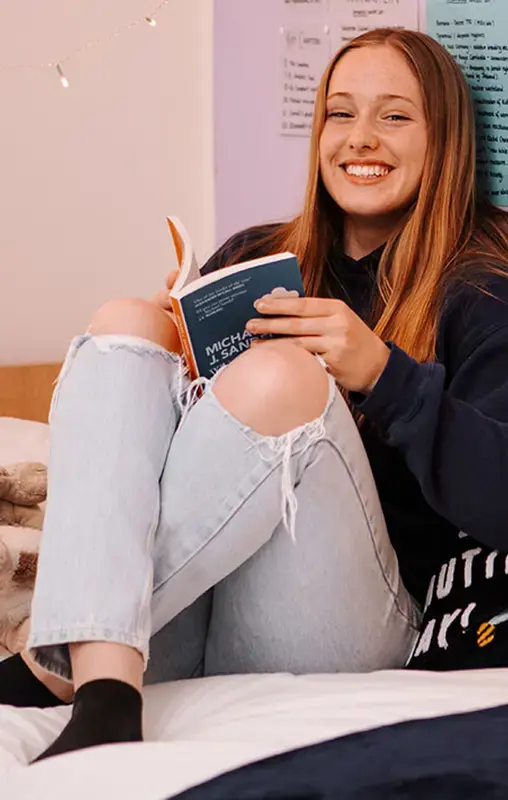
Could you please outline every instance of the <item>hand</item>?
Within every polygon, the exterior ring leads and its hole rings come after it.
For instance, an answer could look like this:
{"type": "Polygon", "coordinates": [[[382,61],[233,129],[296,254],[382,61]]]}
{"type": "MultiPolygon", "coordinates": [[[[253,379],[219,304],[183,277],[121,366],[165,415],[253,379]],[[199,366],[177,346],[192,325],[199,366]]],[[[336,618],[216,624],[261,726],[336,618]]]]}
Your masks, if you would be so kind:
{"type": "Polygon", "coordinates": [[[173,286],[178,275],[178,271],[177,269],[170,272],[166,280],[166,289],[158,291],[152,299],[152,302],[172,316],[173,312],[172,308],[172,304],[169,293],[173,286]]]}
{"type": "Polygon", "coordinates": [[[329,371],[339,384],[347,390],[365,392],[371,391],[386,366],[390,353],[389,349],[377,335],[341,300],[317,298],[288,298],[266,295],[254,304],[258,313],[269,314],[272,318],[251,319],[247,324],[246,329],[253,334],[269,334],[291,336],[296,343],[312,353],[321,355],[327,365],[329,371]]]}
{"type": "Polygon", "coordinates": [[[178,275],[178,270],[173,270],[168,276],[166,280],[166,290],[161,290],[152,298],[151,302],[167,314],[172,324],[172,332],[170,335],[170,346],[166,345],[172,353],[182,354],[182,346],[178,331],[178,328],[173,310],[171,298],[169,293],[175,282],[178,275]]]}

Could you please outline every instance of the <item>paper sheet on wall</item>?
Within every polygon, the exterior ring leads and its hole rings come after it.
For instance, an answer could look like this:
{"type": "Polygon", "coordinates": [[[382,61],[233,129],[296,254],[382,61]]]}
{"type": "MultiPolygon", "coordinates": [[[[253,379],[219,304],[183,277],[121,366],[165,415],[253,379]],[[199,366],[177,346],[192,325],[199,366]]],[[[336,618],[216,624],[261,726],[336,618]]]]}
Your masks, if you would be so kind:
{"type": "Polygon", "coordinates": [[[319,20],[328,12],[330,0],[280,0],[283,7],[283,12],[287,20],[301,20],[308,22],[313,19],[319,20]]]}
{"type": "Polygon", "coordinates": [[[477,112],[478,142],[478,174],[492,201],[497,205],[508,206],[508,0],[443,0],[427,0],[427,32],[447,47],[461,66],[468,78],[473,91],[477,112]]]}
{"type": "Polygon", "coordinates": [[[357,35],[377,27],[396,27],[418,29],[419,0],[279,0],[282,24],[280,29],[282,50],[280,131],[283,136],[309,137],[311,130],[315,96],[321,77],[332,54],[357,35]]]}
{"type": "Polygon", "coordinates": [[[331,56],[329,35],[323,25],[316,26],[307,25],[303,27],[281,28],[280,32],[283,50],[282,63],[283,68],[282,75],[281,133],[285,136],[310,136],[316,93],[322,75],[331,56]]]}
{"type": "Polygon", "coordinates": [[[330,22],[332,49],[336,51],[353,38],[374,28],[391,27],[418,29],[419,19],[419,0],[330,0],[330,22]]]}

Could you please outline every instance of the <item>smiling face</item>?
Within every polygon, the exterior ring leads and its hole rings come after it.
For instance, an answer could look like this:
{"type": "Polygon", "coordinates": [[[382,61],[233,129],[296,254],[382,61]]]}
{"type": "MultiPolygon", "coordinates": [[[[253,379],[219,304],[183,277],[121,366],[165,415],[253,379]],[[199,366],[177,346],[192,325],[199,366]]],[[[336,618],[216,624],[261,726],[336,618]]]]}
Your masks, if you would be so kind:
{"type": "Polygon", "coordinates": [[[346,215],[363,223],[395,227],[418,195],[425,162],[427,146],[427,129],[422,96],[417,80],[403,56],[391,47],[384,45],[372,45],[348,51],[338,62],[332,74],[328,89],[326,121],[321,135],[319,147],[321,177],[329,194],[346,215]]]}

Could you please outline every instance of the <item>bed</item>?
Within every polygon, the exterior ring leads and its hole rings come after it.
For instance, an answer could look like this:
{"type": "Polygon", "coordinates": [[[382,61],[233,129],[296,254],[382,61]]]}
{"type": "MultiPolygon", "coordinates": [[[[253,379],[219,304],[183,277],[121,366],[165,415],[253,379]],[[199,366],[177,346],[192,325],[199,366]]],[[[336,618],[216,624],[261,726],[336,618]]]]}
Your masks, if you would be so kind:
{"type": "MultiPolygon", "coordinates": [[[[251,675],[208,678],[149,687],[145,690],[145,744],[117,745],[71,754],[26,768],[27,764],[57,736],[71,714],[68,707],[45,710],[0,707],[0,780],[2,800],[90,798],[121,798],[125,800],[163,800],[190,789],[189,798],[231,797],[219,784],[206,784],[202,794],[194,795],[191,789],[227,772],[271,756],[340,737],[335,746],[351,741],[342,737],[411,720],[422,720],[487,709],[508,709],[508,670],[488,670],[457,673],[433,673],[390,671],[360,675],[251,675]]],[[[54,365],[0,369],[0,464],[27,459],[46,461],[49,447],[47,417],[52,385],[59,369],[54,365]]],[[[438,793],[406,795],[402,790],[398,797],[442,797],[438,793]]],[[[372,797],[343,792],[340,797],[372,797]]],[[[482,797],[504,797],[508,794],[486,794],[482,797]]],[[[252,792],[249,798],[269,796],[252,792]]]]}

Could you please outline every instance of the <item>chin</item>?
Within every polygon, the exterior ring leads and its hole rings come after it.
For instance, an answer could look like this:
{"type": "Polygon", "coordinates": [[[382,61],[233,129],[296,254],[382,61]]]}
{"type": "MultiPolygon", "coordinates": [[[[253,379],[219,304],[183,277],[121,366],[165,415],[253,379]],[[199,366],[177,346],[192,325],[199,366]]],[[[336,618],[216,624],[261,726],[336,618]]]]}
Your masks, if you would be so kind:
{"type": "Polygon", "coordinates": [[[352,217],[362,218],[366,220],[373,220],[394,217],[404,214],[403,210],[382,204],[359,204],[337,203],[345,215],[352,217]]]}

